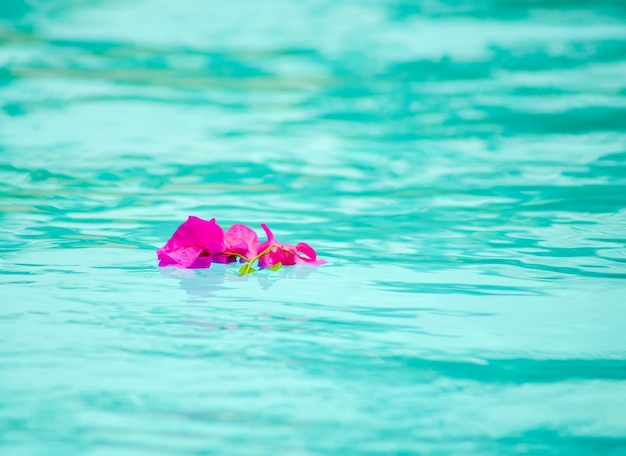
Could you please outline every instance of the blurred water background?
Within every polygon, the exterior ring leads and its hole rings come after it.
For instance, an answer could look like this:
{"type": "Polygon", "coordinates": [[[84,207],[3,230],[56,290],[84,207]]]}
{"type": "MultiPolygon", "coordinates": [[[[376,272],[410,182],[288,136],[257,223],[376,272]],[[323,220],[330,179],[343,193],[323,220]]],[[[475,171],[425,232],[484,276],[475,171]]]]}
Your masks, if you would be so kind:
{"type": "Polygon", "coordinates": [[[84,455],[231,454],[626,455],[626,5],[623,1],[507,0],[239,0],[0,0],[0,453],[4,455],[84,455]],[[222,223],[269,224],[284,243],[310,242],[330,264],[316,269],[298,267],[240,278],[232,264],[199,271],[157,268],[155,251],[190,214],[222,223]]]}

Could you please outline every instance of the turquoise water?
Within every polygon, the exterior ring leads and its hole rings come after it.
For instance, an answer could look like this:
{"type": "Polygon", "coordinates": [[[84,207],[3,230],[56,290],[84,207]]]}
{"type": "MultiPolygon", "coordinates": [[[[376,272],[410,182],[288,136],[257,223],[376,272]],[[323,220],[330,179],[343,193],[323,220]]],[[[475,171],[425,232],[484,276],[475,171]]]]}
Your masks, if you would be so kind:
{"type": "Polygon", "coordinates": [[[0,5],[0,451],[2,455],[409,454],[440,455],[626,455],[626,8],[621,1],[502,0],[464,1],[345,0],[341,1],[63,0],[51,1],[1,0],[0,5]],[[297,267],[239,277],[235,265],[219,265],[197,271],[157,268],[155,252],[188,215],[217,219],[223,225],[269,223],[283,243],[309,242],[329,264],[318,268],[297,267]]]}

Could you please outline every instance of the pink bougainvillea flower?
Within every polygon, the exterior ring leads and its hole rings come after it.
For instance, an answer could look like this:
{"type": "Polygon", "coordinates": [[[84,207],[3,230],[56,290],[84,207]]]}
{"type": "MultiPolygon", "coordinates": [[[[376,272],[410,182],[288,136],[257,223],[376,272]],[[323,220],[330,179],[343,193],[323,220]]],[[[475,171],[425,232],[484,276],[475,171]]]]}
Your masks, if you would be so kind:
{"type": "MultiPolygon", "coordinates": [[[[259,252],[258,248],[260,244],[257,234],[253,230],[246,226],[241,224],[235,224],[229,228],[225,235],[224,239],[226,252],[237,254],[242,262],[254,258],[259,252]]],[[[236,258],[236,256],[232,256],[232,258],[236,258]]]]}
{"type": "Polygon", "coordinates": [[[214,219],[207,221],[191,215],[187,221],[180,225],[169,241],[157,251],[160,266],[173,266],[181,268],[209,268],[212,262],[223,263],[229,263],[239,260],[246,263],[240,268],[240,274],[246,274],[258,270],[253,268],[254,263],[261,269],[267,268],[276,270],[282,266],[286,266],[305,263],[315,265],[325,264],[325,260],[318,260],[314,249],[306,243],[300,243],[296,245],[286,244],[277,242],[272,232],[265,224],[261,225],[267,236],[267,242],[260,243],[257,234],[247,226],[239,224],[235,224],[225,233],[214,219]]]}
{"type": "Polygon", "coordinates": [[[189,216],[188,220],[179,226],[179,227],[167,243],[157,251],[157,256],[160,261],[158,266],[174,266],[184,268],[208,268],[212,261],[225,262],[219,260],[224,260],[224,232],[214,219],[207,221],[194,216],[189,216]]]}
{"type": "Polygon", "coordinates": [[[259,258],[258,263],[260,268],[270,268],[279,263],[285,266],[304,263],[314,265],[319,265],[327,263],[323,260],[317,260],[317,256],[315,251],[312,247],[305,243],[298,243],[296,246],[277,242],[271,230],[264,224],[261,225],[267,236],[267,241],[259,245],[258,251],[262,253],[269,249],[267,253],[259,258]]]}

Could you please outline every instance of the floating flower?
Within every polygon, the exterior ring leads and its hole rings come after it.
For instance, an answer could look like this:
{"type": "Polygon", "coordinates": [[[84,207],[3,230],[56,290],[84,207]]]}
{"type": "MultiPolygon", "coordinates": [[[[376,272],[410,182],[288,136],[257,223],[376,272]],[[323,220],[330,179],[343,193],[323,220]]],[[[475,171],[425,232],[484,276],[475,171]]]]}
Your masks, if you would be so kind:
{"type": "Polygon", "coordinates": [[[252,266],[256,262],[259,268],[275,270],[283,266],[305,263],[315,265],[325,264],[325,260],[318,260],[314,249],[306,243],[299,243],[295,245],[281,243],[276,240],[272,232],[265,224],[261,225],[267,236],[267,241],[260,243],[257,234],[247,226],[240,224],[235,224],[224,233],[223,229],[216,223],[215,219],[207,221],[191,215],[187,221],[180,225],[170,240],[161,248],[157,252],[157,256],[160,261],[158,266],[173,266],[181,268],[208,268],[212,262],[223,263],[230,263],[238,260],[244,264],[238,272],[245,274],[256,271],[252,266]]]}

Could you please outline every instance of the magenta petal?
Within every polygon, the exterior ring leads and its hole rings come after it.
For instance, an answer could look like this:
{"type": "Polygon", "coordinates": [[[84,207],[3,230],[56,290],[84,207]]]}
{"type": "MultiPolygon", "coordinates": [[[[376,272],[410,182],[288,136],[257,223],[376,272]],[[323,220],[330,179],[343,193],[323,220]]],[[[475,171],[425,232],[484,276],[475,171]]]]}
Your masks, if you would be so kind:
{"type": "MultiPolygon", "coordinates": [[[[272,249],[268,253],[264,255],[258,260],[258,264],[260,268],[268,268],[279,262],[280,262],[280,250],[276,249],[272,249]]],[[[280,245],[275,242],[274,236],[271,230],[267,226],[266,224],[262,224],[261,227],[265,232],[268,240],[262,243],[258,247],[258,253],[265,251],[270,245],[280,245]]]]}
{"type": "Polygon", "coordinates": [[[268,253],[260,258],[258,261],[258,267],[262,269],[269,268],[273,266],[277,263],[279,262],[277,258],[271,255],[271,253],[268,253]]]}
{"type": "Polygon", "coordinates": [[[216,223],[214,219],[207,221],[194,216],[190,216],[187,221],[180,225],[174,234],[170,239],[162,248],[157,251],[157,255],[160,261],[160,266],[166,266],[170,265],[179,266],[184,268],[209,267],[212,254],[223,252],[224,246],[224,233],[221,227],[216,223]]]}
{"type": "Polygon", "coordinates": [[[327,263],[326,261],[321,259],[317,260],[308,259],[298,255],[295,262],[297,264],[307,264],[317,266],[322,265],[327,263]]]}
{"type": "Polygon", "coordinates": [[[301,256],[302,255],[295,255],[294,261],[295,262],[291,264],[305,264],[314,265],[316,266],[326,264],[326,260],[315,260],[301,256]]]}
{"type": "Polygon", "coordinates": [[[247,258],[252,258],[257,255],[259,244],[258,236],[254,231],[245,225],[235,224],[229,228],[224,237],[225,247],[226,251],[234,252],[244,256],[247,258]]]}
{"type": "Polygon", "coordinates": [[[187,268],[209,268],[214,259],[214,257],[210,256],[200,256],[187,268]]]}
{"type": "Polygon", "coordinates": [[[270,246],[276,246],[268,252],[268,253],[259,259],[259,267],[264,268],[268,268],[278,263],[280,263],[285,266],[304,263],[314,265],[321,265],[327,262],[323,260],[317,260],[317,255],[314,249],[306,243],[300,243],[296,246],[288,244],[284,244],[277,242],[271,230],[264,224],[261,225],[267,236],[268,240],[260,245],[258,249],[260,253],[270,246]],[[304,256],[298,254],[297,252],[301,252],[304,256]]]}
{"type": "MultiPolygon", "coordinates": [[[[195,246],[190,246],[188,247],[182,247],[169,250],[165,250],[165,248],[159,249],[157,252],[157,256],[160,261],[159,266],[179,266],[184,268],[199,267],[202,266],[193,266],[199,258],[203,250],[203,248],[195,246]]],[[[209,260],[207,264],[210,264],[210,257],[204,257],[209,260]]]]}
{"type": "Polygon", "coordinates": [[[267,243],[273,242],[275,240],[274,236],[272,232],[266,224],[262,224],[261,226],[264,231],[265,231],[267,238],[267,243]]]}
{"type": "Polygon", "coordinates": [[[233,255],[219,254],[215,254],[217,255],[211,255],[211,261],[215,263],[231,263],[237,261],[237,258],[233,255]]]}
{"type": "Polygon", "coordinates": [[[305,243],[301,242],[296,245],[296,250],[304,254],[312,260],[315,260],[317,255],[315,251],[312,247],[305,243]]]}
{"type": "Polygon", "coordinates": [[[295,264],[295,247],[287,244],[283,244],[276,242],[272,233],[265,225],[262,225],[268,236],[268,241],[260,245],[259,250],[261,252],[271,246],[276,246],[259,259],[259,268],[268,268],[273,266],[278,263],[280,263],[285,266],[295,264]]]}
{"type": "Polygon", "coordinates": [[[164,266],[174,266],[178,264],[176,260],[167,255],[162,249],[158,249],[157,252],[157,257],[159,260],[159,266],[163,267],[164,266]]]}
{"type": "Polygon", "coordinates": [[[190,216],[187,221],[180,225],[172,237],[163,248],[165,250],[171,250],[182,247],[195,246],[201,247],[213,253],[217,253],[223,251],[224,245],[223,241],[224,233],[221,227],[216,223],[214,219],[207,221],[194,216],[190,216]]]}
{"type": "Polygon", "coordinates": [[[296,247],[296,251],[303,253],[307,257],[300,256],[302,255],[297,255],[296,259],[296,263],[305,263],[313,265],[319,265],[326,264],[326,260],[316,260],[317,256],[316,252],[312,247],[305,243],[299,243],[296,247]]]}
{"type": "MultiPolygon", "coordinates": [[[[268,268],[273,266],[278,263],[280,263],[285,266],[292,265],[296,264],[296,257],[295,252],[291,251],[287,251],[276,248],[270,250],[267,254],[260,258],[258,263],[260,268],[268,268]]],[[[281,246],[282,248],[291,247],[283,244],[281,246]]]]}

